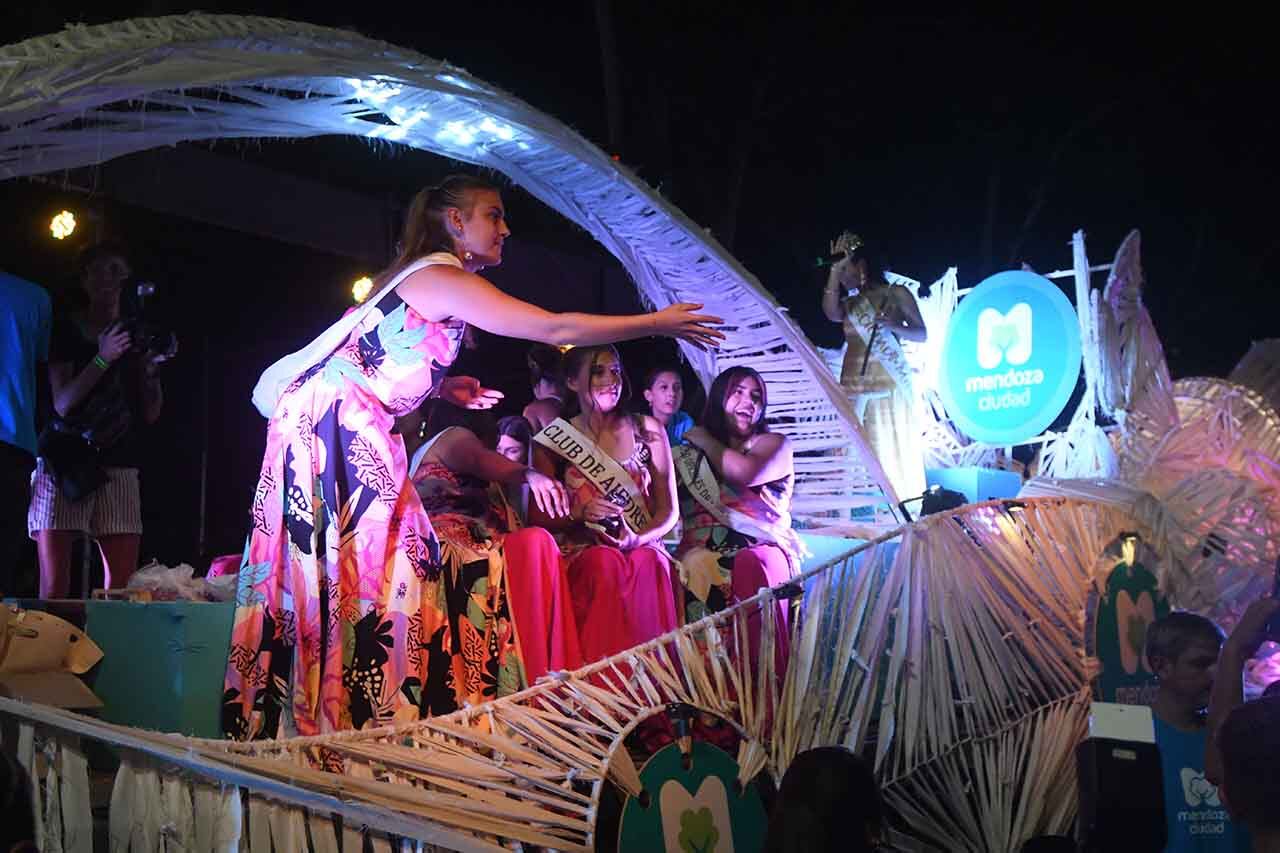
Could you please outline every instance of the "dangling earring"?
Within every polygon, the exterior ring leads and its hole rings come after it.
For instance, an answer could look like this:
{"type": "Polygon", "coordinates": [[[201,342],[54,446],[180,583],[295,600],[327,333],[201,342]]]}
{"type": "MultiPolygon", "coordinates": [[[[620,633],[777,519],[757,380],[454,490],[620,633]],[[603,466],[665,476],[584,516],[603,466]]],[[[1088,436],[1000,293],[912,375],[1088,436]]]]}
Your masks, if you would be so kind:
{"type": "Polygon", "coordinates": [[[469,251],[464,251],[463,256],[464,261],[470,261],[474,259],[474,256],[472,252],[468,250],[469,251]]]}
{"type": "Polygon", "coordinates": [[[425,417],[420,424],[418,431],[418,437],[420,441],[424,441],[426,436],[427,422],[425,417]]]}

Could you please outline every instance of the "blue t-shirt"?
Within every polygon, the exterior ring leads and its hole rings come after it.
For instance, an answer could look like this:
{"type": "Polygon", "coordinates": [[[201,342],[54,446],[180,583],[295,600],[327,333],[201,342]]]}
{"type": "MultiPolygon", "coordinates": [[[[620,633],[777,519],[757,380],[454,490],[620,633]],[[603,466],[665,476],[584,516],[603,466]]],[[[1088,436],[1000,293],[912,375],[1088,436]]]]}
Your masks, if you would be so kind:
{"type": "Polygon", "coordinates": [[[1168,837],[1165,853],[1248,853],[1252,845],[1244,826],[1235,825],[1219,798],[1217,788],[1204,778],[1204,759],[1207,741],[1207,728],[1185,733],[1155,717],[1155,737],[1161,756],[1168,837]]]}
{"type": "Polygon", "coordinates": [[[51,303],[48,293],[38,285],[0,271],[0,440],[36,455],[36,364],[48,361],[51,329],[51,303]]]}
{"type": "Polygon", "coordinates": [[[695,426],[694,422],[690,415],[681,410],[677,410],[674,414],[670,422],[666,425],[666,430],[670,446],[675,446],[683,443],[683,435],[695,426]]]}

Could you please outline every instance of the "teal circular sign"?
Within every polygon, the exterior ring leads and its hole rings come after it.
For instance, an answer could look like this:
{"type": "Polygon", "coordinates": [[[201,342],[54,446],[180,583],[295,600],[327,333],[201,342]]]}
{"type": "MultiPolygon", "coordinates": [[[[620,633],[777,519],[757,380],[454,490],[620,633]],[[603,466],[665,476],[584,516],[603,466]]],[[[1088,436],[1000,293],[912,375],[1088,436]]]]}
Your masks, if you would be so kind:
{"type": "Polygon", "coordinates": [[[1064,409],[1077,383],[1082,358],[1078,318],[1070,301],[1052,281],[1028,271],[1005,271],[985,279],[959,302],[949,324],[939,371],[939,391],[949,416],[961,431],[976,441],[999,445],[1015,444],[1041,434],[1064,409]]]}

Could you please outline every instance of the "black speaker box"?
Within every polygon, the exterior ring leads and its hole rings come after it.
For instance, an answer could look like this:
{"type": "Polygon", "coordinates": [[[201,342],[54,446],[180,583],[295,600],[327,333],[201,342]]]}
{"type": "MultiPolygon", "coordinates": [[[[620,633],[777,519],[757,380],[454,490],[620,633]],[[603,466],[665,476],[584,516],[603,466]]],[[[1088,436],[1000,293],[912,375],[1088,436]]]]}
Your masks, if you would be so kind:
{"type": "Polygon", "coordinates": [[[1167,832],[1161,760],[1158,747],[1153,743],[1090,738],[1080,743],[1076,750],[1079,793],[1078,837],[1082,851],[1122,851],[1126,853],[1160,853],[1166,846],[1167,832]]]}

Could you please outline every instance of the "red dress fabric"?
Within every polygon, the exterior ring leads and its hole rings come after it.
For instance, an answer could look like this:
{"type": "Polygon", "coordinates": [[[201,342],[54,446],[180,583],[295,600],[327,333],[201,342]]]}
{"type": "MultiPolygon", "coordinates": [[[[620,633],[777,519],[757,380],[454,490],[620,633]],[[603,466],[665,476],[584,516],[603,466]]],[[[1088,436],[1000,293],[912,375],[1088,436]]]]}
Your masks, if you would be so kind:
{"type": "MultiPolygon", "coordinates": [[[[588,663],[616,654],[679,627],[681,623],[679,604],[683,599],[683,589],[675,575],[670,557],[656,544],[623,551],[611,546],[594,544],[591,531],[576,528],[561,536],[561,547],[568,561],[568,576],[579,639],[584,660],[588,663]]],[[[631,477],[652,508],[648,446],[637,438],[636,448],[628,459],[618,463],[631,477]]],[[[574,509],[600,496],[601,492],[574,467],[566,465],[564,480],[574,509]]]]}

